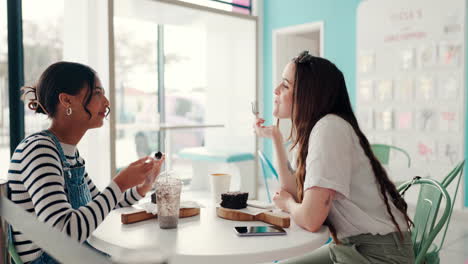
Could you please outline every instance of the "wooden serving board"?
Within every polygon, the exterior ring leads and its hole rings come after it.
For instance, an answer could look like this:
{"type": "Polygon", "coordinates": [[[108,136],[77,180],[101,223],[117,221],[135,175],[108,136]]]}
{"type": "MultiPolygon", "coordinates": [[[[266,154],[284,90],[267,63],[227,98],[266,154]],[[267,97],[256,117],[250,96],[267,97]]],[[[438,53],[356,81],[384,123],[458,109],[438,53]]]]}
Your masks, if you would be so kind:
{"type": "MultiPolygon", "coordinates": [[[[121,216],[121,220],[122,224],[129,224],[138,222],[143,221],[149,219],[157,218],[157,215],[154,215],[143,210],[139,211],[130,213],[123,213],[121,216]]],[[[200,214],[200,208],[181,208],[179,214],[179,218],[184,218],[194,216],[200,214]]]]}
{"type": "Polygon", "coordinates": [[[218,217],[225,219],[239,221],[260,221],[274,225],[286,228],[290,226],[290,216],[271,212],[264,212],[257,215],[253,215],[233,209],[218,207],[217,212],[218,217]]]}

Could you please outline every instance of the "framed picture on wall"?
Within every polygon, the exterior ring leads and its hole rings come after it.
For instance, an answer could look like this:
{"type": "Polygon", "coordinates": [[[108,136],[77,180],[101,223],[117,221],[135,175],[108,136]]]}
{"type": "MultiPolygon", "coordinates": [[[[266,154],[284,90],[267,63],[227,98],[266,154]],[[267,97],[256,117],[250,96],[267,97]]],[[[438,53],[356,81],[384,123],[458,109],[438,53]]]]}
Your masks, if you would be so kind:
{"type": "Polygon", "coordinates": [[[425,45],[418,48],[418,66],[421,68],[425,68],[430,67],[435,65],[437,61],[437,45],[433,44],[434,45],[425,45]]]}
{"type": "Polygon", "coordinates": [[[375,125],[377,130],[385,131],[389,131],[393,129],[393,110],[391,109],[386,109],[382,110],[376,110],[375,115],[375,121],[376,125],[375,125]]]}
{"type": "Polygon", "coordinates": [[[461,158],[460,152],[462,148],[455,138],[445,137],[443,138],[438,140],[437,144],[438,154],[438,159],[443,162],[448,163],[453,166],[459,162],[461,158]]]}
{"type": "Polygon", "coordinates": [[[416,126],[419,131],[434,131],[437,127],[437,121],[436,110],[432,108],[425,108],[418,111],[417,110],[416,117],[416,126]]]}
{"type": "Polygon", "coordinates": [[[372,100],[373,99],[374,89],[374,81],[372,80],[363,80],[359,82],[359,93],[360,97],[363,102],[368,102],[372,100]]]}
{"type": "Polygon", "coordinates": [[[391,80],[381,80],[379,81],[378,82],[376,92],[376,99],[380,101],[388,101],[393,99],[393,81],[391,80]]]}
{"type": "Polygon", "coordinates": [[[404,70],[406,70],[413,69],[415,64],[415,52],[413,48],[406,48],[408,49],[403,49],[400,53],[400,68],[404,70]]]}
{"type": "Polygon", "coordinates": [[[426,162],[430,161],[434,161],[436,159],[437,155],[436,141],[433,139],[429,137],[421,137],[416,140],[416,149],[417,159],[421,161],[426,161],[426,162]]]}
{"type": "Polygon", "coordinates": [[[459,82],[457,77],[453,76],[447,76],[439,78],[438,87],[438,95],[441,99],[448,100],[454,100],[458,98],[459,88],[459,82]]]}
{"type": "Polygon", "coordinates": [[[439,49],[439,61],[442,66],[455,66],[455,67],[460,65],[462,53],[462,48],[461,44],[444,42],[440,44],[439,49]]]}
{"type": "Polygon", "coordinates": [[[364,51],[359,55],[358,60],[358,68],[360,73],[369,73],[374,71],[376,62],[375,53],[371,51],[364,51]]]}
{"type": "Polygon", "coordinates": [[[420,100],[430,101],[434,99],[435,97],[434,79],[431,77],[424,76],[419,78],[418,77],[415,95],[416,99],[422,99],[420,100]]]}
{"type": "Polygon", "coordinates": [[[459,115],[455,109],[451,108],[443,108],[439,113],[439,128],[441,131],[448,132],[455,132],[459,130],[459,125],[460,121],[459,119],[459,115]]]}
{"type": "Polygon", "coordinates": [[[409,110],[400,110],[396,111],[396,129],[399,130],[408,130],[413,128],[414,126],[413,124],[414,120],[413,116],[413,112],[409,110]]]}
{"type": "Polygon", "coordinates": [[[414,80],[412,79],[400,79],[396,81],[396,85],[395,90],[396,90],[395,95],[396,100],[404,102],[408,102],[413,100],[413,94],[414,80]]]}

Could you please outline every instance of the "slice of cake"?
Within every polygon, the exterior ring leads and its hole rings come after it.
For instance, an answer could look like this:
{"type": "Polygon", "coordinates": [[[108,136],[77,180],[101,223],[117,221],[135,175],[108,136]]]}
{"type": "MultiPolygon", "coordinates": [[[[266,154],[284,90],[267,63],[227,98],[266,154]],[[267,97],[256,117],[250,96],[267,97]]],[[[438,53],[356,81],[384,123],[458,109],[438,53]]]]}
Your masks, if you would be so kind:
{"type": "Polygon", "coordinates": [[[249,192],[227,192],[229,193],[225,193],[221,194],[221,206],[225,208],[234,209],[240,209],[245,208],[247,207],[248,193],[249,192]]]}

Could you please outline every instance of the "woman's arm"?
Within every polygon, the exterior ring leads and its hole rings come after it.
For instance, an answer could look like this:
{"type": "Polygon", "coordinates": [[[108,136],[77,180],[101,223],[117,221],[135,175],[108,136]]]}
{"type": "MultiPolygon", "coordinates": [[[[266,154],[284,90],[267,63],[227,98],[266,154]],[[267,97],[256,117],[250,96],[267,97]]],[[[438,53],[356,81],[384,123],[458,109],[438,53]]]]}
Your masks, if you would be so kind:
{"type": "Polygon", "coordinates": [[[292,194],[297,201],[297,186],[293,171],[291,171],[289,161],[287,158],[286,150],[284,146],[283,138],[279,129],[277,126],[273,126],[273,136],[272,138],[276,154],[276,159],[278,167],[278,171],[281,187],[283,189],[292,194]]]}
{"type": "MultiPolygon", "coordinates": [[[[113,209],[115,209],[123,207],[127,207],[137,203],[138,201],[144,197],[139,193],[136,186],[125,191],[123,197],[113,209]]],[[[102,192],[97,187],[89,176],[87,172],[85,174],[85,179],[89,188],[91,193],[92,199],[94,199],[102,192]]]]}
{"type": "Polygon", "coordinates": [[[77,209],[73,209],[68,200],[65,190],[65,184],[62,170],[62,166],[58,152],[54,143],[47,139],[39,139],[26,144],[13,155],[10,167],[9,174],[19,178],[17,179],[23,183],[28,193],[28,200],[31,202],[38,220],[67,234],[72,238],[81,242],[85,241],[103,220],[122,197],[122,192],[118,185],[113,181],[88,204],[77,209]]]}
{"type": "Polygon", "coordinates": [[[317,232],[323,224],[329,213],[331,205],[336,193],[334,190],[320,187],[313,187],[306,190],[304,196],[302,203],[297,203],[290,193],[282,190],[274,196],[274,201],[277,206],[284,211],[289,212],[295,223],[301,227],[311,232],[317,232]]]}
{"type": "Polygon", "coordinates": [[[293,173],[290,169],[288,158],[287,160],[286,150],[284,146],[283,137],[278,127],[279,126],[264,126],[263,124],[266,120],[257,117],[255,122],[254,127],[256,134],[260,137],[271,138],[273,142],[276,154],[278,167],[278,171],[281,187],[283,189],[291,193],[295,196],[297,192],[295,179],[293,173]]]}
{"type": "MultiPolygon", "coordinates": [[[[137,202],[146,195],[147,192],[151,190],[154,183],[160,172],[163,163],[165,159],[165,154],[162,154],[160,158],[154,161],[151,169],[145,178],[143,182],[127,190],[124,194],[124,199],[117,204],[116,208],[122,207],[129,206],[137,202]]],[[[149,157],[143,158],[146,163],[147,158],[149,160],[153,160],[153,158],[148,156],[149,157]]]]}
{"type": "Polygon", "coordinates": [[[65,183],[59,154],[54,143],[47,139],[39,139],[28,143],[15,151],[10,164],[9,177],[17,177],[18,181],[23,184],[29,195],[25,201],[31,203],[39,221],[43,222],[59,230],[72,238],[81,242],[85,241],[123,197],[122,192],[134,186],[139,182],[143,182],[156,164],[156,162],[145,163],[145,158],[131,164],[124,170],[103,190],[93,197],[89,203],[76,209],[72,208],[65,191],[65,183]]]}

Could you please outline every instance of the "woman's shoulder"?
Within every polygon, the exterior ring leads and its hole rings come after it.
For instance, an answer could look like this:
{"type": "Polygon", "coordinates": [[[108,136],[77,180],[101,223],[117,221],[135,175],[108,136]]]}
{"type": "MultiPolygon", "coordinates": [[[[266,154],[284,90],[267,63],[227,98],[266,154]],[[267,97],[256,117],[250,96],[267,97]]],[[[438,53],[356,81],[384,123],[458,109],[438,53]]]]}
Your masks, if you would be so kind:
{"type": "Polygon", "coordinates": [[[52,144],[55,145],[54,140],[53,142],[52,138],[45,134],[40,132],[39,132],[28,135],[23,141],[23,143],[28,144],[34,142],[40,142],[42,143],[47,142],[52,144]]]}
{"type": "Polygon", "coordinates": [[[348,121],[345,120],[341,117],[335,114],[327,114],[318,121],[314,127],[312,131],[312,132],[321,130],[322,132],[323,130],[330,131],[337,131],[335,132],[345,131],[347,132],[352,131],[352,128],[348,121]]]}
{"type": "Polygon", "coordinates": [[[54,142],[51,138],[46,135],[39,133],[35,133],[28,136],[19,144],[15,150],[15,155],[20,155],[25,154],[25,150],[29,150],[26,152],[28,152],[34,149],[36,151],[42,151],[43,148],[57,150],[57,148],[54,142]]]}
{"type": "Polygon", "coordinates": [[[314,153],[309,156],[312,158],[323,154],[324,151],[332,151],[338,149],[342,150],[355,145],[356,143],[356,139],[354,130],[351,125],[344,119],[337,115],[333,114],[328,114],[319,120],[314,127],[311,132],[309,139],[309,153],[314,153]]]}

